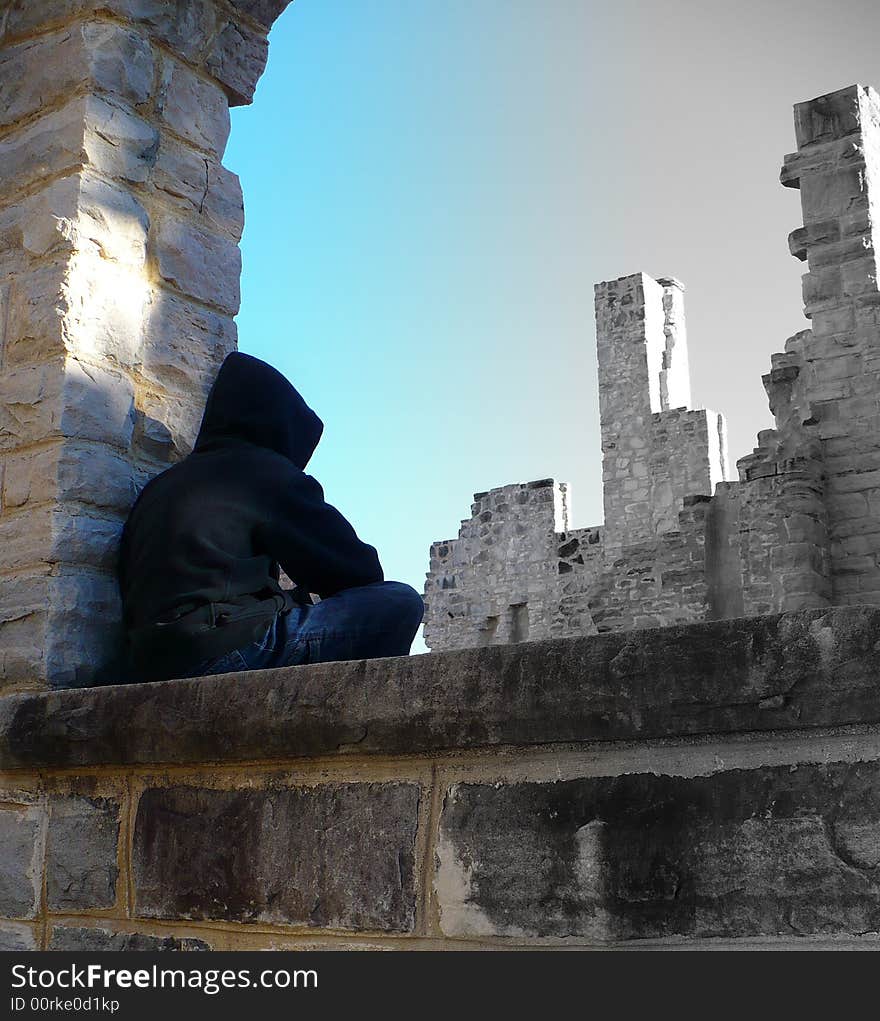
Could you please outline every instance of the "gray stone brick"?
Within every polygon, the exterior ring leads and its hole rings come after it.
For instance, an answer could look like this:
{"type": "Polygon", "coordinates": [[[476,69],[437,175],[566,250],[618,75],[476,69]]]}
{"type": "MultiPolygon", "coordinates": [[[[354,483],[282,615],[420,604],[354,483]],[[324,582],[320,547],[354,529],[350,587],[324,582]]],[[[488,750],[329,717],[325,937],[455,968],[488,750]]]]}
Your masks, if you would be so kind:
{"type": "Polygon", "coordinates": [[[0,922],[0,952],[23,952],[36,950],[38,946],[35,932],[33,926],[4,922],[0,922]]]}
{"type": "Polygon", "coordinates": [[[880,837],[880,763],[742,769],[694,778],[639,774],[542,784],[460,785],[449,791],[443,811],[435,882],[446,935],[580,936],[600,941],[671,937],[710,937],[805,936],[873,932],[880,928],[880,877],[877,873],[877,842],[880,837]]]}
{"type": "Polygon", "coordinates": [[[60,926],[53,926],[48,951],[71,952],[168,951],[202,951],[211,949],[209,944],[199,939],[154,936],[138,933],[115,932],[108,929],[60,926]]]}
{"type": "Polygon", "coordinates": [[[34,918],[39,901],[41,878],[41,864],[38,845],[39,837],[39,819],[37,813],[22,806],[21,808],[0,808],[0,916],[8,918],[34,918]]]}
{"type": "Polygon", "coordinates": [[[47,886],[48,908],[53,911],[73,911],[84,909],[113,907],[116,901],[116,883],[118,872],[119,805],[115,800],[60,796],[51,799],[47,844],[47,886]]]}
{"type": "Polygon", "coordinates": [[[138,916],[171,919],[222,919],[303,926],[405,932],[412,930],[415,909],[414,852],[420,789],[405,783],[351,783],[278,790],[214,790],[193,788],[147,789],[140,799],[135,828],[132,863],[138,916]]]}

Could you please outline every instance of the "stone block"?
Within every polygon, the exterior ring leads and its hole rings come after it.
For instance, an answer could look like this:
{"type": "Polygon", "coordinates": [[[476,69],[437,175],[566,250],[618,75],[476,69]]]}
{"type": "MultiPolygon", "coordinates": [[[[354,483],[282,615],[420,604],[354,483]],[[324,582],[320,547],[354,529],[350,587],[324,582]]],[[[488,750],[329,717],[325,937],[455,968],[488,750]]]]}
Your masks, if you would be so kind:
{"type": "Polygon", "coordinates": [[[111,761],[127,764],[244,761],[331,754],[356,743],[359,753],[410,754],[442,750],[650,739],[748,731],[762,732],[880,722],[880,648],[876,648],[880,609],[863,606],[668,627],[655,631],[533,642],[426,656],[259,671],[244,677],[207,677],[168,684],[93,688],[67,701],[61,693],[15,695],[0,701],[0,767],[53,766],[69,768],[111,761]],[[174,721],[157,731],[156,718],[174,721]],[[778,696],[778,707],[768,711],[766,702],[778,696]]]}
{"type": "Polygon", "coordinates": [[[184,222],[165,217],[160,222],[152,243],[157,267],[161,278],[178,291],[230,314],[236,315],[240,306],[241,253],[237,244],[227,238],[209,234],[184,222]]]}
{"type": "Polygon", "coordinates": [[[50,558],[52,563],[84,565],[92,570],[114,572],[116,567],[118,551],[124,520],[122,516],[104,517],[92,512],[88,506],[81,508],[76,505],[61,504],[53,513],[52,548],[50,558]]]}
{"type": "Polygon", "coordinates": [[[164,466],[188,454],[193,446],[203,411],[207,387],[197,393],[186,387],[176,387],[172,389],[164,389],[159,393],[143,393],[138,411],[133,447],[148,458],[154,458],[164,466]]]}
{"type": "Polygon", "coordinates": [[[146,242],[150,224],[149,216],[131,192],[87,173],[81,176],[77,204],[75,228],[77,249],[93,252],[106,262],[117,262],[137,270],[143,269],[146,253],[146,242]]]}
{"type": "Polygon", "coordinates": [[[104,22],[81,22],[7,48],[0,56],[0,127],[6,127],[85,87],[106,93],[135,105],[145,102],[151,93],[154,76],[153,56],[149,44],[143,37],[118,25],[104,22]]]}
{"type": "Polygon", "coordinates": [[[33,122],[26,123],[22,128],[13,131],[0,140],[0,164],[3,168],[2,186],[0,192],[5,198],[50,175],[61,174],[82,164],[85,156],[83,142],[83,120],[85,100],[77,100],[33,122]]]}
{"type": "Polygon", "coordinates": [[[134,390],[130,379],[121,373],[82,364],[74,358],[68,358],[65,365],[64,398],[59,427],[62,434],[73,439],[99,441],[125,450],[130,446],[134,424],[134,390]]]}
{"type": "Polygon", "coordinates": [[[45,608],[48,602],[49,579],[45,573],[33,575],[14,575],[4,579],[4,584],[0,592],[0,626],[21,620],[26,620],[36,612],[45,608]]]}
{"type": "Polygon", "coordinates": [[[45,612],[28,629],[16,624],[8,625],[0,624],[0,634],[2,641],[0,648],[0,691],[28,690],[42,688],[45,675],[46,616],[45,612]],[[7,637],[8,630],[14,633],[7,637]]]}
{"type": "Polygon", "coordinates": [[[63,383],[63,365],[59,360],[50,364],[20,368],[0,374],[0,451],[7,451],[41,440],[58,433],[62,411],[61,394],[63,383]]]}
{"type": "Polygon", "coordinates": [[[241,239],[244,223],[244,205],[239,179],[215,160],[210,160],[166,134],[162,141],[155,167],[151,176],[151,183],[164,199],[178,206],[187,214],[196,216],[205,228],[225,234],[237,241],[241,239]]]}
{"type": "Polygon", "coordinates": [[[268,57],[268,41],[264,32],[253,30],[240,22],[230,21],[217,36],[212,49],[205,61],[205,69],[221,83],[230,93],[231,105],[243,105],[252,102],[257,83],[265,70],[268,57]]]}
{"type": "Polygon", "coordinates": [[[71,307],[67,287],[67,267],[63,258],[56,258],[30,269],[25,275],[10,278],[6,293],[5,310],[6,316],[3,366],[8,370],[23,366],[31,366],[62,356],[67,349],[67,339],[64,329],[64,321],[71,307]]]}
{"type": "Polygon", "coordinates": [[[859,933],[880,928],[880,877],[876,873],[876,843],[880,828],[880,764],[871,763],[758,767],[691,778],[643,774],[539,784],[459,785],[448,793],[442,815],[435,884],[446,936],[586,937],[597,941],[630,939],[789,936],[859,933]]]}
{"type": "Polygon", "coordinates": [[[144,103],[150,98],[154,81],[154,63],[153,52],[147,39],[140,33],[126,29],[114,23],[100,22],[87,22],[72,31],[81,33],[83,50],[86,55],[91,81],[97,90],[127,101],[135,105],[144,103]]]}
{"type": "Polygon", "coordinates": [[[149,789],[141,796],[137,812],[132,857],[137,914],[141,917],[173,919],[211,919],[328,928],[407,932],[412,930],[415,909],[414,860],[419,788],[407,783],[353,783],[275,790],[217,790],[190,788],[149,789]]]}
{"type": "Polygon", "coordinates": [[[151,290],[146,274],[140,269],[117,264],[104,259],[97,251],[75,254],[69,266],[69,284],[66,291],[69,309],[64,321],[64,336],[69,352],[84,362],[130,369],[136,364],[144,344],[148,342],[148,303],[151,290]]]}
{"type": "Polygon", "coordinates": [[[801,202],[805,221],[816,219],[823,220],[840,215],[858,205],[867,202],[867,188],[864,178],[864,170],[858,166],[822,175],[810,175],[801,178],[800,185],[801,202]]]}
{"type": "Polygon", "coordinates": [[[38,950],[38,944],[34,928],[28,925],[6,922],[0,922],[0,952],[24,952],[38,950]]]}
{"type": "Polygon", "coordinates": [[[825,144],[858,132],[862,125],[862,89],[858,85],[848,87],[803,103],[796,104],[794,110],[795,129],[798,147],[801,148],[816,144],[825,144]]]}
{"type": "Polygon", "coordinates": [[[128,460],[102,444],[82,444],[64,443],[59,452],[56,477],[58,497],[66,502],[73,502],[127,513],[135,499],[131,465],[128,460]]]}
{"type": "Polygon", "coordinates": [[[123,677],[120,670],[121,646],[121,603],[117,581],[114,573],[99,573],[90,563],[84,570],[82,566],[60,567],[51,580],[49,594],[51,613],[41,676],[52,688],[72,688],[119,682],[123,677]]]}
{"type": "Polygon", "coordinates": [[[42,878],[41,869],[40,820],[36,810],[22,806],[0,808],[0,918],[34,918],[38,908],[42,878]]]}
{"type": "Polygon", "coordinates": [[[121,16],[131,18],[148,29],[151,37],[160,41],[186,60],[197,62],[207,43],[217,31],[222,15],[222,9],[216,0],[189,0],[185,3],[170,3],[166,0],[108,0],[113,10],[121,16]]]}
{"type": "Polygon", "coordinates": [[[206,44],[216,33],[222,16],[215,0],[187,0],[183,3],[166,0],[41,0],[38,5],[31,0],[11,0],[11,10],[8,17],[7,30],[8,35],[26,34],[37,28],[91,14],[108,12],[133,22],[147,30],[150,37],[163,43],[186,60],[196,62],[206,44]]]}
{"type": "Polygon", "coordinates": [[[79,563],[97,569],[113,570],[122,526],[121,518],[106,519],[84,513],[77,514],[60,505],[44,504],[32,510],[0,518],[0,547],[3,551],[3,569],[25,570],[42,564],[79,563]]]}
{"type": "Polygon", "coordinates": [[[51,182],[48,186],[23,202],[20,210],[14,210],[0,227],[1,234],[31,257],[43,257],[54,252],[67,256],[78,251],[95,253],[108,262],[117,263],[137,269],[143,269],[149,220],[147,213],[131,193],[89,173],[85,172],[51,182]]]}
{"type": "Polygon", "coordinates": [[[164,64],[157,109],[165,126],[198,148],[218,157],[222,156],[228,139],[231,123],[227,97],[221,88],[200,77],[185,65],[169,58],[164,64]]]}
{"type": "Polygon", "coordinates": [[[211,949],[208,943],[198,939],[167,936],[156,936],[147,934],[127,932],[115,932],[109,929],[62,926],[53,926],[48,947],[49,951],[69,952],[170,951],[206,951],[211,949]]]}
{"type": "Polygon", "coordinates": [[[147,311],[150,341],[142,350],[138,371],[144,378],[157,385],[189,393],[196,404],[206,395],[225,356],[237,347],[237,328],[231,317],[210,311],[165,291],[155,291],[151,296],[147,311]]]}
{"type": "Polygon", "coordinates": [[[57,447],[42,449],[18,457],[12,456],[7,459],[2,476],[2,499],[0,499],[0,513],[21,507],[28,503],[38,504],[50,500],[55,496],[56,488],[55,478],[58,455],[57,447]]]}
{"type": "Polygon", "coordinates": [[[290,4],[293,0],[231,0],[233,7],[252,18],[266,28],[271,28],[274,23],[280,15],[290,4]]]}
{"type": "Polygon", "coordinates": [[[46,624],[48,616],[49,580],[44,574],[35,576],[21,575],[6,576],[0,592],[0,688],[26,685],[31,686],[45,675],[46,624]]]}
{"type": "Polygon", "coordinates": [[[50,801],[46,856],[48,907],[50,911],[73,912],[97,908],[111,908],[116,902],[116,884],[118,873],[119,806],[116,801],[102,798],[70,797],[55,796],[50,801]]]}
{"type": "Polygon", "coordinates": [[[78,98],[13,132],[0,141],[0,163],[4,168],[2,193],[8,195],[23,189],[49,175],[58,175],[89,163],[109,176],[140,184],[146,179],[158,145],[158,130],[122,106],[116,105],[96,95],[78,98]]]}
{"type": "Polygon", "coordinates": [[[108,176],[126,182],[141,184],[147,180],[155,163],[159,142],[159,133],[156,127],[124,107],[99,96],[89,96],[75,105],[81,115],[84,132],[83,140],[86,159],[88,163],[108,176]]]}

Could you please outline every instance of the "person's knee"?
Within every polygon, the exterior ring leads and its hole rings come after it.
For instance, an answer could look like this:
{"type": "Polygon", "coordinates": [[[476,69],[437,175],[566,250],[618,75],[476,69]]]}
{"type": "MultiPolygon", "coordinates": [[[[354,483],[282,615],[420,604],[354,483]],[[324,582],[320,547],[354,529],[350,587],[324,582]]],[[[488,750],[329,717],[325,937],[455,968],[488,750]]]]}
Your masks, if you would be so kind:
{"type": "Polygon", "coordinates": [[[424,615],[424,603],[421,595],[411,586],[405,583],[389,581],[383,584],[383,588],[388,598],[389,603],[394,609],[395,614],[410,622],[414,630],[419,626],[424,615]]]}

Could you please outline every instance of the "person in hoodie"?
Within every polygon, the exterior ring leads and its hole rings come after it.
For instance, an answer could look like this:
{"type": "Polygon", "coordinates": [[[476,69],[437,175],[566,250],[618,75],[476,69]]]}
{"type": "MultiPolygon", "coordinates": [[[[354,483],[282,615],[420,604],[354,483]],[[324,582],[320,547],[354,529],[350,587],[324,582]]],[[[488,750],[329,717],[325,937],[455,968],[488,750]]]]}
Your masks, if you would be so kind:
{"type": "Polygon", "coordinates": [[[209,395],[193,452],[149,482],[132,508],[123,532],[118,566],[130,680],[150,681],[324,661],[407,655],[425,609],[420,595],[408,585],[385,581],[376,549],[360,540],[347,520],[325,500],[321,485],[304,471],[321,437],[324,425],[286,378],[271,366],[246,354],[232,353],[225,359],[209,395]],[[279,585],[280,569],[297,585],[291,592],[279,585]]]}

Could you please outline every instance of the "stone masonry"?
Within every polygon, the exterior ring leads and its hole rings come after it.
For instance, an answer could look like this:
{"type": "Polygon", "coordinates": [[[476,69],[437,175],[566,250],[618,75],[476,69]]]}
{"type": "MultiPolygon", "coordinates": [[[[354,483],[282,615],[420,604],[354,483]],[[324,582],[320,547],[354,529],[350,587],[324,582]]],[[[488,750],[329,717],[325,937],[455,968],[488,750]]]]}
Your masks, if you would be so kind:
{"type": "Polygon", "coordinates": [[[471,519],[463,522],[458,538],[432,544],[426,587],[426,643],[433,650],[603,632],[829,606],[880,603],[880,293],[873,233],[880,199],[880,97],[870,88],[854,86],[795,106],[797,152],[784,158],[782,184],[800,189],[804,225],[790,236],[791,253],[808,264],[803,280],[804,311],[812,326],[789,339],[763,378],[776,428],[760,432],[754,452],[738,461],[738,482],[728,476],[724,417],[691,407],[682,285],[672,278],[655,280],[641,273],[595,287],[605,525],[571,531],[556,503],[568,487],[549,480],[505,487],[475,496],[471,519]]]}
{"type": "Polygon", "coordinates": [[[0,950],[449,950],[533,948],[863,948],[880,946],[880,607],[832,607],[799,612],[381,660],[320,664],[151,684],[0,695],[0,950]]]}
{"type": "Polygon", "coordinates": [[[122,522],[142,481],[189,450],[207,389],[221,359],[236,346],[243,205],[238,179],[220,164],[230,128],[229,105],[249,103],[266,62],[268,29],[290,0],[0,0],[0,534],[0,683],[6,688],[87,685],[113,672],[120,609],[113,564],[122,522]]]}

